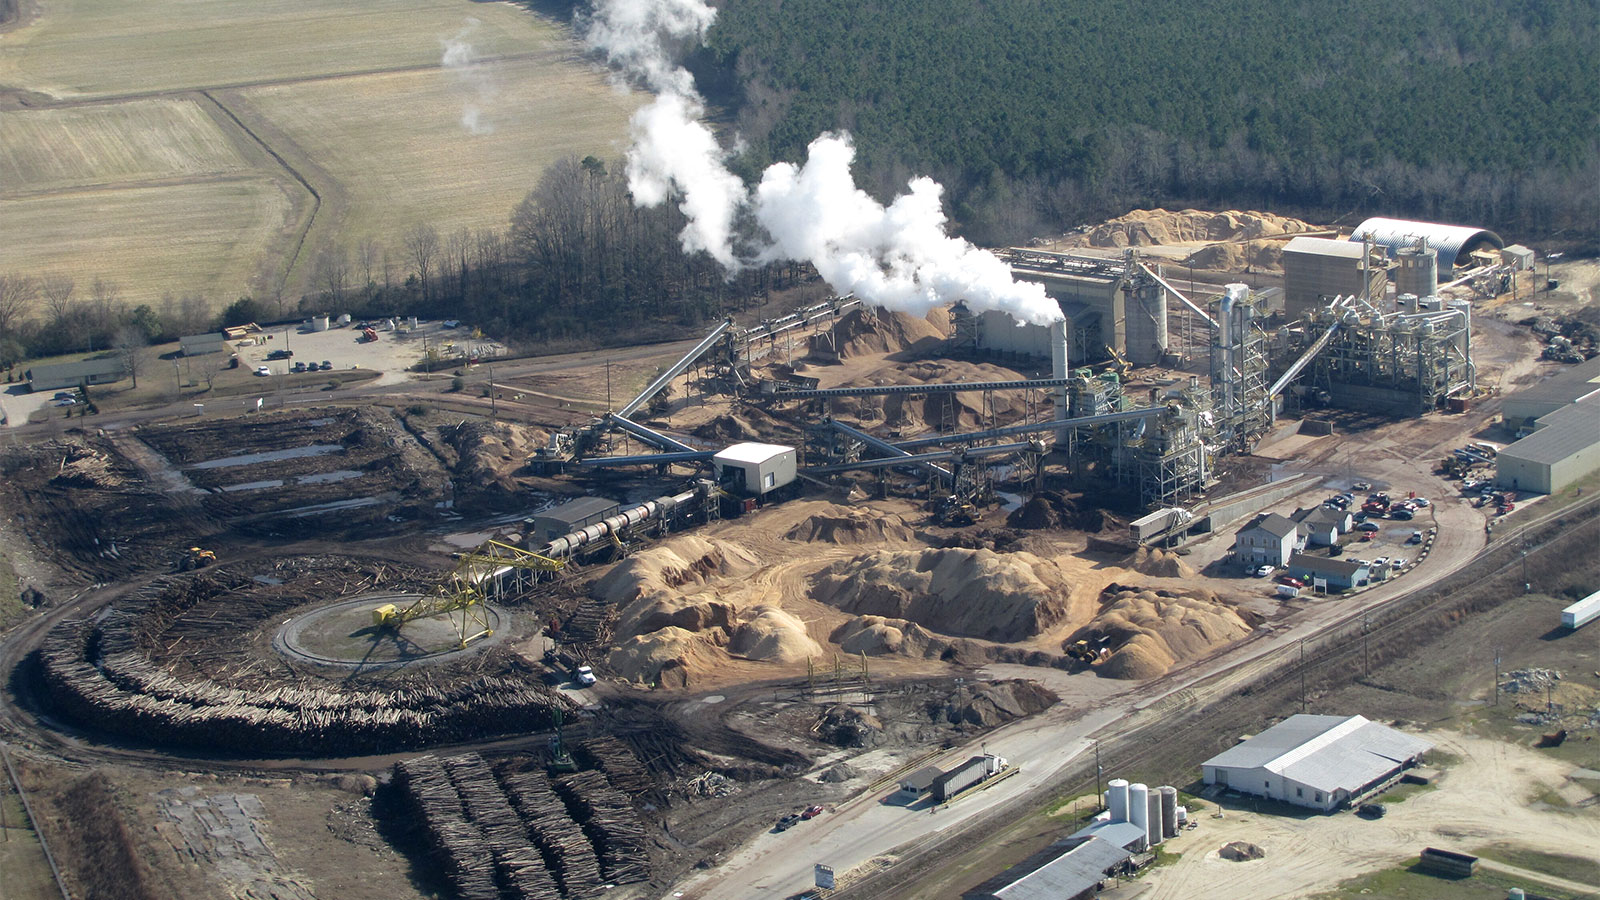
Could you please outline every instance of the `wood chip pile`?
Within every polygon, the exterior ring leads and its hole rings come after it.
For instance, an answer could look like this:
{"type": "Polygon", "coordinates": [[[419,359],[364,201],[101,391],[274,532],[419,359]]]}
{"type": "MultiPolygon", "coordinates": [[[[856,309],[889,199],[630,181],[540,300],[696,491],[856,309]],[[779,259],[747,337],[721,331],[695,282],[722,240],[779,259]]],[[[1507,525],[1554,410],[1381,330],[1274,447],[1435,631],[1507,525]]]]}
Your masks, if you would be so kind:
{"type": "Polygon", "coordinates": [[[394,784],[402,793],[405,812],[425,831],[429,845],[459,900],[579,900],[600,894],[607,884],[641,881],[649,876],[644,822],[623,796],[597,771],[563,777],[559,794],[542,771],[502,767],[497,775],[477,753],[445,758],[426,756],[396,764],[394,784]]]}
{"type": "Polygon", "coordinates": [[[68,620],[55,627],[40,648],[42,679],[56,713],[102,730],[150,741],[256,754],[312,755],[376,753],[472,739],[488,735],[541,730],[551,725],[551,709],[571,704],[541,683],[510,677],[484,676],[448,682],[369,690],[339,690],[311,680],[259,691],[230,687],[201,676],[176,677],[151,662],[134,639],[132,613],[115,611],[100,621],[68,620]]]}

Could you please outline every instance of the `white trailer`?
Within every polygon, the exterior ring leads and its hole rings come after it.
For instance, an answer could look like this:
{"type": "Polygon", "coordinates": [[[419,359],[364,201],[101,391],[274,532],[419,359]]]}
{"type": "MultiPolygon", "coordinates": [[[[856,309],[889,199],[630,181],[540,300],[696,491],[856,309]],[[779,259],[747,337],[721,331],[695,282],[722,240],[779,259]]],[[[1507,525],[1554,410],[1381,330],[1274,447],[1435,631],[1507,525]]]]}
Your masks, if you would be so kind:
{"type": "Polygon", "coordinates": [[[1574,630],[1600,617],[1600,590],[1564,609],[1561,614],[1561,623],[1564,627],[1574,630]]]}

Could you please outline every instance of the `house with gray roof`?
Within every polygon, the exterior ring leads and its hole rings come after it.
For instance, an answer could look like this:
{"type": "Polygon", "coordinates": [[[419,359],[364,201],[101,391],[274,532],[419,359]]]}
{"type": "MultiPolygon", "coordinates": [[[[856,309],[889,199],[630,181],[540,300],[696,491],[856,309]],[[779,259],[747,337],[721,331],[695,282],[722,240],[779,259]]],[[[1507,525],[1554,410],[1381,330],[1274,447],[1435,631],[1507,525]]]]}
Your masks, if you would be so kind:
{"type": "Polygon", "coordinates": [[[1300,543],[1297,524],[1280,514],[1272,513],[1258,518],[1237,532],[1234,548],[1234,554],[1238,560],[1252,567],[1265,564],[1276,566],[1283,566],[1300,543]]]}
{"type": "Polygon", "coordinates": [[[1299,530],[1307,546],[1330,546],[1337,543],[1340,534],[1348,533],[1353,527],[1353,518],[1350,512],[1327,506],[1320,506],[1314,508],[1303,510],[1296,514],[1299,530]]]}
{"type": "Polygon", "coordinates": [[[1418,764],[1432,743],[1357,716],[1295,715],[1202,763],[1204,783],[1330,813],[1387,785],[1406,769],[1418,764]]]}

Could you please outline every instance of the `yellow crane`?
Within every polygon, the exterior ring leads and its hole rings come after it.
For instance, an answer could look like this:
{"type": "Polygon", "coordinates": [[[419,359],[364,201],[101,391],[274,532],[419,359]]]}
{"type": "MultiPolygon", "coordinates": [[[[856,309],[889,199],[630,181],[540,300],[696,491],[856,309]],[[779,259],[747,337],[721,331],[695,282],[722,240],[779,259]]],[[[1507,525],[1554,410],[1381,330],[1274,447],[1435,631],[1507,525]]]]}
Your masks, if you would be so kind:
{"type": "Polygon", "coordinates": [[[548,573],[558,572],[564,568],[565,562],[491,539],[469,552],[460,554],[457,564],[448,576],[405,608],[393,603],[382,604],[372,610],[373,625],[397,630],[418,619],[447,615],[463,648],[473,641],[494,634],[483,605],[486,600],[485,590],[509,568],[548,573]]]}

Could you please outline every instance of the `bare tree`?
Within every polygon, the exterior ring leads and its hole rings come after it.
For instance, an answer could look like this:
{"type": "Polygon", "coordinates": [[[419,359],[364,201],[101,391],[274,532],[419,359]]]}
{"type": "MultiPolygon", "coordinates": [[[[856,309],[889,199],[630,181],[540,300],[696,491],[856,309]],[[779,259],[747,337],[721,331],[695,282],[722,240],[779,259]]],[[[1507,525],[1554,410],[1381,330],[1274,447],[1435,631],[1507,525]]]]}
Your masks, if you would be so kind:
{"type": "Polygon", "coordinates": [[[205,380],[208,391],[214,386],[214,381],[222,369],[228,368],[230,361],[234,359],[233,352],[226,351],[222,352],[205,354],[197,358],[200,374],[205,380]]]}
{"type": "Polygon", "coordinates": [[[8,337],[14,328],[28,317],[39,295],[39,283],[35,278],[15,272],[0,274],[0,338],[8,337]]]}
{"type": "Polygon", "coordinates": [[[132,378],[133,388],[138,389],[137,377],[143,366],[143,349],[149,344],[143,329],[129,323],[118,330],[113,340],[113,344],[124,372],[132,378]]]}
{"type": "Polygon", "coordinates": [[[370,290],[375,286],[374,273],[378,267],[382,251],[380,246],[374,237],[368,236],[359,241],[356,248],[356,260],[362,276],[363,282],[362,286],[363,290],[370,290]]]}
{"type": "Polygon", "coordinates": [[[96,276],[91,288],[91,295],[85,315],[86,322],[83,330],[88,350],[93,350],[96,336],[111,336],[115,324],[121,316],[123,305],[118,284],[96,276]]]}
{"type": "Polygon", "coordinates": [[[75,280],[70,276],[54,272],[44,277],[41,284],[41,291],[44,298],[46,310],[50,317],[52,324],[59,325],[70,317],[72,300],[75,288],[75,280]]]}
{"type": "Polygon", "coordinates": [[[348,285],[349,273],[349,256],[342,247],[330,246],[322,249],[318,255],[315,268],[317,280],[321,282],[336,305],[342,303],[344,293],[348,285]]]}
{"type": "Polygon", "coordinates": [[[417,224],[408,230],[404,237],[404,243],[414,265],[420,284],[424,302],[429,298],[429,281],[433,266],[440,249],[440,238],[438,232],[431,224],[417,224]]]}

